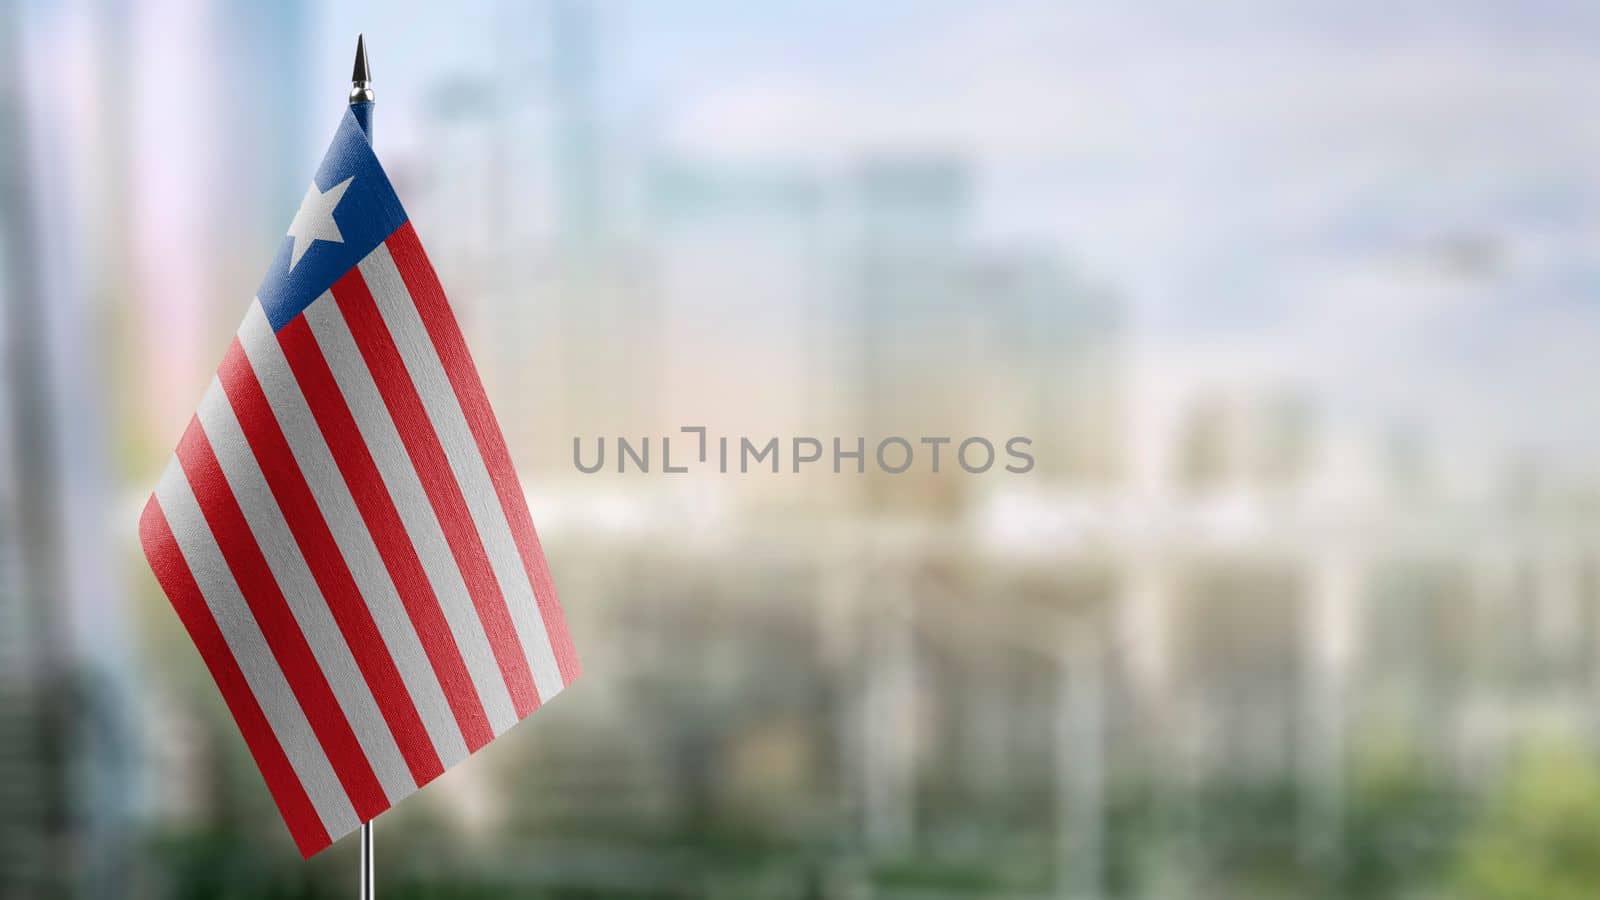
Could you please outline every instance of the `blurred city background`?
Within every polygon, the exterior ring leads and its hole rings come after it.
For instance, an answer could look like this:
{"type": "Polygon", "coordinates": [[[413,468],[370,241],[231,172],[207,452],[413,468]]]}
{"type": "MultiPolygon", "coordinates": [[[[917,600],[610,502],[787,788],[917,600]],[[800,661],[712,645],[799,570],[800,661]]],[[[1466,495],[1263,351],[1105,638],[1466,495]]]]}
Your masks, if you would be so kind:
{"type": "Polygon", "coordinates": [[[378,892],[388,898],[1579,898],[1600,893],[1600,407],[1578,397],[1600,366],[1600,7],[1574,2],[912,2],[369,1],[330,9],[301,0],[0,0],[0,897],[317,898],[354,895],[355,841],[302,863],[205,669],[137,552],[135,518],[234,330],[342,112],[355,33],[366,32],[378,94],[375,141],[462,317],[526,485],[587,674],[550,707],[378,822],[378,892]],[[1033,472],[790,473],[580,474],[572,442],[676,434],[683,425],[728,435],[1032,437],[1033,472]]]}

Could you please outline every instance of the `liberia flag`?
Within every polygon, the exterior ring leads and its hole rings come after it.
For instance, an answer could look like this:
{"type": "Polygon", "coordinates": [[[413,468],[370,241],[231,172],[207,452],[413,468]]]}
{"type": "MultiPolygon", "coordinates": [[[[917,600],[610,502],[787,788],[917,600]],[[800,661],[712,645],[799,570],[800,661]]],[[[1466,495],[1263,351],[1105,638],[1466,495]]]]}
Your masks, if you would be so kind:
{"type": "Polygon", "coordinates": [[[258,292],[141,517],[140,539],[151,567],[219,687],[301,852],[308,857],[413,792],[547,702],[578,674],[578,663],[511,458],[444,292],[356,116],[347,112],[258,292]]]}

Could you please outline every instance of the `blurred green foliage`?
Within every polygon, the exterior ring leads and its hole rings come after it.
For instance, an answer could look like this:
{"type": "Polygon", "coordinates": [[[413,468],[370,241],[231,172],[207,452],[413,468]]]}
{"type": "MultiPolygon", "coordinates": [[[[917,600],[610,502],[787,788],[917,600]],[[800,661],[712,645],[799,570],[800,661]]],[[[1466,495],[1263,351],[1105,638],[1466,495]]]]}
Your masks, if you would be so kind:
{"type": "Polygon", "coordinates": [[[1354,898],[1432,896],[1452,866],[1459,841],[1471,813],[1471,800],[1413,744],[1390,738],[1365,744],[1353,755],[1340,853],[1327,868],[1331,896],[1354,898]]]}
{"type": "MultiPolygon", "coordinates": [[[[1185,796],[1128,784],[1113,795],[1107,897],[1165,896],[1175,871],[1183,872],[1183,895],[1196,898],[1550,900],[1577,900],[1600,895],[1600,767],[1588,756],[1565,746],[1545,744],[1518,754],[1498,787],[1485,796],[1464,794],[1418,753],[1396,746],[1353,754],[1336,850],[1319,854],[1302,840],[1305,811],[1292,784],[1211,783],[1185,796]]],[[[827,842],[730,841],[717,829],[647,836],[622,830],[584,837],[581,848],[622,872],[647,861],[660,879],[566,884],[561,878],[525,881],[526,868],[565,852],[552,835],[505,835],[491,847],[459,845],[438,822],[414,815],[386,826],[379,856],[384,896],[398,900],[523,896],[551,898],[929,896],[1050,895],[1054,883],[1050,835],[993,833],[957,856],[926,842],[902,857],[870,864],[827,842]]],[[[305,900],[349,896],[355,871],[354,846],[341,845],[303,864],[287,841],[222,819],[214,830],[168,834],[153,847],[162,869],[157,893],[182,899],[305,900]]]]}
{"type": "Polygon", "coordinates": [[[1457,879],[1460,895],[1467,900],[1579,900],[1600,896],[1600,771],[1591,757],[1560,744],[1534,747],[1520,755],[1500,790],[1490,801],[1479,824],[1465,842],[1457,879]]]}

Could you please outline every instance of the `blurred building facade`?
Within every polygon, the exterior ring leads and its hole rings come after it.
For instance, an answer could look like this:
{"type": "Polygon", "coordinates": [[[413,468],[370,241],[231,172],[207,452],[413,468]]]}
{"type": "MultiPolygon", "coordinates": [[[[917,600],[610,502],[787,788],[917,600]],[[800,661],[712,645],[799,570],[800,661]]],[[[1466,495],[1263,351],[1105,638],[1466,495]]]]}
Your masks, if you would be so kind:
{"type": "MultiPolygon", "coordinates": [[[[706,408],[731,432],[1029,435],[1041,462],[1038,473],[1022,484],[978,479],[881,476],[743,485],[707,533],[684,533],[674,497],[647,489],[629,526],[575,515],[551,540],[591,606],[579,620],[607,637],[594,663],[611,727],[631,732],[629,760],[593,759],[583,785],[605,782],[615,795],[570,799],[580,809],[632,812],[666,830],[739,827],[741,822],[804,844],[823,832],[850,848],[842,865],[850,877],[891,884],[898,865],[980,870],[1025,893],[1067,896],[1228,896],[1225,874],[1208,869],[1201,802],[1216,784],[1268,792],[1287,786],[1290,829],[1270,829],[1245,838],[1288,855],[1336,867],[1349,839],[1346,798],[1357,761],[1372,744],[1412,745],[1464,789],[1504,762],[1534,718],[1592,742],[1599,598],[1586,575],[1590,550],[1540,511],[1512,512],[1479,482],[1419,491],[1427,448],[1395,455],[1383,436],[1333,427],[1311,396],[1291,384],[1212,384],[1203,375],[1157,402],[1136,392],[1127,316],[1114,294],[1076,275],[1060,253],[975,238],[973,199],[978,174],[959,154],[917,151],[868,155],[841,170],[784,160],[634,159],[598,144],[584,143],[589,176],[611,187],[581,215],[555,196],[520,213],[540,221],[613,222],[585,242],[602,270],[634,276],[601,301],[556,278],[534,307],[619,311],[616,323],[574,342],[631,363],[590,368],[584,387],[628,396],[606,421],[574,411],[591,401],[570,378],[575,368],[547,383],[524,419],[563,436],[703,424],[706,408]],[[1563,685],[1530,706],[1520,679],[1494,660],[1568,658],[1563,685]],[[1163,838],[1132,850],[1126,784],[1149,783],[1161,801],[1139,812],[1163,838]],[[827,513],[798,513],[786,525],[769,521],[773,496],[827,513]],[[1531,517],[1525,543],[1504,541],[1496,523],[1531,517]],[[1027,861],[1014,884],[993,861],[1027,861]]],[[[552,146],[529,158],[558,160],[578,142],[600,142],[606,114],[550,115],[528,131],[552,146]]],[[[561,502],[583,506],[586,489],[617,498],[616,482],[572,486],[564,458],[538,461],[561,502]]],[[[506,326],[527,310],[477,313],[499,341],[534,347],[541,338],[506,326]]],[[[550,260],[574,254],[554,225],[530,243],[550,260]]],[[[482,296],[528,300],[519,278],[496,274],[482,296]]],[[[533,370],[524,351],[496,356],[509,383],[533,370]]],[[[471,252],[519,254],[530,244],[478,236],[471,252]]]]}

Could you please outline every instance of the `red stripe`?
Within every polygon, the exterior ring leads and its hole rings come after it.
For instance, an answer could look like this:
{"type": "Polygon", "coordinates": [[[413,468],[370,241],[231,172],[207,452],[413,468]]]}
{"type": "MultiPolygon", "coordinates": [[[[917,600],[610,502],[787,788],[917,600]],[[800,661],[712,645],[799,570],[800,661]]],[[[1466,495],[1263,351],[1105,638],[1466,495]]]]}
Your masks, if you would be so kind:
{"type": "Polygon", "coordinates": [[[410,618],[470,751],[475,751],[493,738],[492,729],[441,607],[390,494],[306,319],[302,315],[290,321],[278,334],[280,345],[317,421],[410,618]]]}
{"type": "Polygon", "coordinates": [[[353,269],[332,286],[333,295],[348,324],[418,474],[464,578],[509,691],[517,716],[523,717],[540,705],[528,661],[460,488],[454,478],[446,456],[415,387],[359,269],[353,269]]]}
{"type": "Polygon", "coordinates": [[[365,821],[386,809],[388,801],[335,698],[266,561],[227,482],[204,431],[196,418],[191,422],[178,446],[178,457],[218,545],[279,666],[360,818],[365,821]]]}
{"type": "Polygon", "coordinates": [[[409,220],[385,242],[427,329],[487,467],[527,573],[565,686],[571,683],[581,671],[552,579],[513,463],[457,321],[435,273],[409,220]]]}
{"type": "Polygon", "coordinates": [[[422,720],[287,441],[238,338],[234,339],[219,368],[218,376],[252,452],[257,461],[327,605],[402,754],[416,784],[422,785],[443,772],[443,767],[422,720]]]}
{"type": "Polygon", "coordinates": [[[140,518],[140,541],[153,572],[210,671],[255,760],[301,854],[308,858],[332,842],[310,799],[281,746],[210,611],[155,496],[151,497],[140,518]]]}

